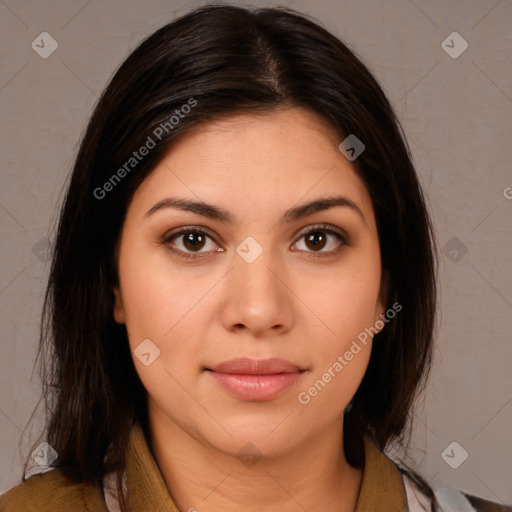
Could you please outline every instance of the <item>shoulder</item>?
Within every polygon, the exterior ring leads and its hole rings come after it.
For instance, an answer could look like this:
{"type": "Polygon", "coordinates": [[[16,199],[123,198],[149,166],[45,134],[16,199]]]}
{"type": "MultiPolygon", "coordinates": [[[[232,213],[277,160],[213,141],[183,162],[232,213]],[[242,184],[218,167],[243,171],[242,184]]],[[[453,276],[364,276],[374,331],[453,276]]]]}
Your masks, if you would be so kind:
{"type": "Polygon", "coordinates": [[[500,504],[496,502],[486,500],[482,498],[475,496],[469,494],[463,493],[466,498],[471,504],[477,512],[512,512],[512,505],[506,505],[500,504]]]}
{"type": "Polygon", "coordinates": [[[55,512],[72,510],[77,511],[98,511],[107,512],[101,489],[90,484],[77,482],[69,478],[59,468],[40,474],[34,475],[0,496],[0,512],[55,512]]]}
{"type": "MultiPolygon", "coordinates": [[[[464,492],[458,489],[447,487],[439,487],[433,489],[438,503],[440,512],[512,512],[512,505],[506,505],[487,500],[464,492]]],[[[430,501],[405,473],[403,479],[407,497],[407,500],[410,512],[431,512],[430,501]]]]}

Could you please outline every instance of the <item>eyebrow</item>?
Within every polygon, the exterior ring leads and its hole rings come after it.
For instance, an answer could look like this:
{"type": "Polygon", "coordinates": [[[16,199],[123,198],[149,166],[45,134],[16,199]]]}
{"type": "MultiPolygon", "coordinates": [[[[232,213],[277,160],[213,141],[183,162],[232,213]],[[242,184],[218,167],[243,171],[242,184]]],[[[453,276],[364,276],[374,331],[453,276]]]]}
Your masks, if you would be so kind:
{"type": "MultiPolygon", "coordinates": [[[[212,219],[221,221],[230,224],[234,222],[235,218],[231,213],[217,206],[201,201],[196,201],[174,197],[167,197],[154,205],[145,215],[146,218],[158,211],[168,208],[176,209],[195,213],[212,219]]],[[[346,207],[357,213],[366,226],[367,222],[360,208],[350,199],[344,196],[339,195],[325,198],[320,198],[304,204],[286,210],[279,222],[280,224],[294,221],[310,215],[336,207],[346,207]]]]}

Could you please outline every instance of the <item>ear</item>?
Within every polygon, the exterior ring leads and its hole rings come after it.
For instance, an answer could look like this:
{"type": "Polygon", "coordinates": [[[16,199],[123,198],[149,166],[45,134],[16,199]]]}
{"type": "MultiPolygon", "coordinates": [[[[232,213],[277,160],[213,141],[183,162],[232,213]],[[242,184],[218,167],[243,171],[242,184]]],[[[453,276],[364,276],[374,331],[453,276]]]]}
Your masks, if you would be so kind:
{"type": "Polygon", "coordinates": [[[383,329],[385,324],[382,320],[381,315],[384,315],[386,311],[386,306],[388,302],[389,292],[389,281],[387,272],[385,272],[382,277],[378,300],[377,300],[375,312],[375,322],[380,321],[375,327],[379,332],[383,329]],[[379,330],[378,325],[382,324],[382,326],[379,330]]]}
{"type": "Polygon", "coordinates": [[[120,324],[124,324],[126,321],[124,308],[121,293],[118,287],[116,287],[113,289],[115,300],[113,311],[113,316],[115,321],[120,324]]]}

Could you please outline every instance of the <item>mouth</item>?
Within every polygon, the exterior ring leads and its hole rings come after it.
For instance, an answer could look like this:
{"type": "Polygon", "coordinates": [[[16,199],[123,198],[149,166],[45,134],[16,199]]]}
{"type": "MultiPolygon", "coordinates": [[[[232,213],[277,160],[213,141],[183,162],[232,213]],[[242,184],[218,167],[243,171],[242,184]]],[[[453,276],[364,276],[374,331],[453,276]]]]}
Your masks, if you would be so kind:
{"type": "Polygon", "coordinates": [[[211,368],[204,369],[220,387],[231,394],[245,401],[266,401],[277,397],[286,390],[295,384],[306,370],[286,360],[274,358],[261,360],[257,360],[246,358],[237,358],[222,363],[211,368]]]}

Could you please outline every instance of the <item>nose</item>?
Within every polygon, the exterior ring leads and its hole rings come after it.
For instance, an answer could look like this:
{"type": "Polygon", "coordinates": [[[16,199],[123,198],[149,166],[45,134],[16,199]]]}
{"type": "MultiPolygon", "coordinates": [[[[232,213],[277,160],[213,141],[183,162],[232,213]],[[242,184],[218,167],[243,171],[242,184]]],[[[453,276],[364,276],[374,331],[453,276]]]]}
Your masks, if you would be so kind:
{"type": "Polygon", "coordinates": [[[279,260],[278,255],[270,250],[263,249],[256,259],[247,258],[242,249],[248,247],[241,244],[238,251],[233,258],[233,267],[226,277],[226,292],[222,309],[222,321],[225,328],[230,331],[249,331],[253,337],[266,338],[278,335],[291,329],[294,319],[294,303],[297,299],[294,295],[289,283],[289,275],[283,262],[279,260]]]}

